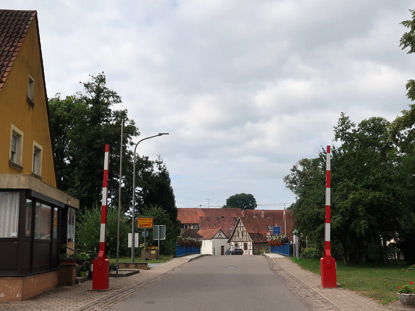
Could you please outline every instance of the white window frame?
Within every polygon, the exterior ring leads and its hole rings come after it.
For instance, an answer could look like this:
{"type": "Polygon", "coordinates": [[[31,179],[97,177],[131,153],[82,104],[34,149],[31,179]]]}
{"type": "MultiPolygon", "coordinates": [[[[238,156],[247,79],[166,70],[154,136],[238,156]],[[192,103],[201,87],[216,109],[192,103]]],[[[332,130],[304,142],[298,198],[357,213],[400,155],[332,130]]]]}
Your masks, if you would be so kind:
{"type": "Polygon", "coordinates": [[[20,192],[1,192],[0,195],[0,238],[17,238],[18,236],[19,213],[20,205],[20,192]]]}
{"type": "Polygon", "coordinates": [[[43,147],[35,141],[33,141],[33,145],[32,162],[32,173],[37,176],[41,176],[42,172],[43,151],[43,147]]]}
{"type": "Polygon", "coordinates": [[[11,126],[10,143],[10,162],[19,166],[22,166],[23,145],[24,136],[24,132],[12,124],[11,126]],[[13,137],[17,137],[16,144],[15,148],[13,148],[13,137]]]}
{"type": "Polygon", "coordinates": [[[28,85],[27,100],[29,104],[34,105],[34,87],[35,81],[31,75],[29,73],[28,80],[28,85]]]}
{"type": "Polygon", "coordinates": [[[75,230],[76,216],[75,209],[71,208],[68,208],[68,212],[67,229],[67,237],[68,241],[73,241],[75,244],[75,230]]]}

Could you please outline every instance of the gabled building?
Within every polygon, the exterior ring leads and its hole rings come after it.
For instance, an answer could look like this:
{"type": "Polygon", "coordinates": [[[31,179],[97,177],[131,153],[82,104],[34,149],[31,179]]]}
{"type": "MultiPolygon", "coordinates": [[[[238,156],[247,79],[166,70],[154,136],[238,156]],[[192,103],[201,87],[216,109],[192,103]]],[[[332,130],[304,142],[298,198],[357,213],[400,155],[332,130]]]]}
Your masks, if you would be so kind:
{"type": "Polygon", "coordinates": [[[0,220],[0,300],[24,300],[58,285],[58,269],[60,253],[74,248],[75,232],[75,210],[79,208],[79,200],[57,189],[56,183],[52,141],[50,131],[46,89],[37,15],[37,11],[0,10],[0,145],[0,220]]]}
{"type": "Polygon", "coordinates": [[[200,230],[197,232],[202,238],[201,254],[209,254],[215,256],[219,256],[224,255],[226,250],[229,248],[228,237],[221,229],[206,229],[204,230],[200,230]]]}
{"type": "Polygon", "coordinates": [[[272,233],[272,228],[274,224],[272,220],[268,218],[240,218],[237,222],[234,230],[229,240],[231,246],[236,247],[241,247],[244,251],[244,255],[251,255],[258,254],[261,249],[267,249],[267,237],[270,237],[272,233]]]}
{"type": "Polygon", "coordinates": [[[239,218],[229,239],[230,246],[239,247],[244,250],[244,254],[249,255],[259,254],[261,250],[268,249],[268,241],[273,234],[273,227],[280,227],[280,234],[287,236],[291,242],[293,237],[292,230],[293,223],[291,211],[285,211],[254,211],[250,210],[244,218],[239,218]],[[261,215],[259,218],[256,212],[261,215]]]}

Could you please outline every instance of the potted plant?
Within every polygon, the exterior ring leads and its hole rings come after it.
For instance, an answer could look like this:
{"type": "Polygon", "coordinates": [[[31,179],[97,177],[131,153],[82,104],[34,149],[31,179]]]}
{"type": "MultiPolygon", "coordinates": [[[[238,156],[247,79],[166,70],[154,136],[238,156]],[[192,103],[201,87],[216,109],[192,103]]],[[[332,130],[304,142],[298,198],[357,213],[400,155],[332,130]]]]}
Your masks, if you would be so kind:
{"type": "Polygon", "coordinates": [[[415,306],[415,285],[414,287],[412,280],[409,284],[399,287],[398,288],[398,296],[401,303],[406,306],[415,306]]]}
{"type": "Polygon", "coordinates": [[[76,265],[76,259],[77,259],[75,254],[62,253],[60,257],[60,264],[63,265],[76,265]]]}

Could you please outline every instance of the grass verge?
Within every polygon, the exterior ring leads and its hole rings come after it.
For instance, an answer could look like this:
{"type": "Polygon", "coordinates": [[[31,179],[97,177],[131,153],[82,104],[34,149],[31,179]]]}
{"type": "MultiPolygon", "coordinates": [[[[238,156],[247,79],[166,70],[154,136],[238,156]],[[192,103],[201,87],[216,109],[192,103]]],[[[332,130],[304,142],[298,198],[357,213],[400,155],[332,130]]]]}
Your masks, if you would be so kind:
{"type": "MultiPolygon", "coordinates": [[[[407,284],[411,281],[415,282],[415,271],[408,269],[408,265],[401,263],[390,263],[386,264],[372,263],[368,263],[352,264],[346,265],[342,262],[337,262],[337,267],[336,272],[337,278],[337,282],[340,286],[357,292],[363,295],[376,300],[385,305],[397,300],[397,290],[398,286],[402,286],[407,284]]],[[[291,258],[293,262],[305,269],[320,275],[320,259],[301,259],[291,258]]]]}
{"type": "MultiPolygon", "coordinates": [[[[169,261],[175,256],[171,255],[161,255],[159,259],[151,260],[147,260],[145,261],[138,257],[135,258],[135,262],[140,263],[145,263],[143,262],[152,263],[164,263],[169,261]]],[[[131,257],[120,257],[119,259],[119,263],[130,263],[131,261],[131,257]]],[[[110,258],[110,263],[116,263],[116,258],[110,258]]]]}

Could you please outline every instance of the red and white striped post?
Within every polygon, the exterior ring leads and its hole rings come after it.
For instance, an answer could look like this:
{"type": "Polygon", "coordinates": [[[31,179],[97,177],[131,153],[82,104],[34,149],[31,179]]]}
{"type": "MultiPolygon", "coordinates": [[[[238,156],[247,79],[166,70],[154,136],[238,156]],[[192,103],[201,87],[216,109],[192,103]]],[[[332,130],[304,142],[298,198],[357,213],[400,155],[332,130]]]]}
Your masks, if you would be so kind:
{"type": "Polygon", "coordinates": [[[109,260],[106,256],[106,236],[107,214],[108,181],[109,159],[109,146],[107,143],[105,146],[104,169],[103,177],[102,200],[101,216],[100,235],[100,246],[98,256],[98,258],[93,261],[93,277],[92,290],[105,290],[109,288],[109,260]]]}
{"type": "Polygon", "coordinates": [[[330,235],[331,201],[330,193],[331,187],[331,168],[330,163],[331,157],[330,146],[327,146],[326,165],[326,194],[325,217],[325,244],[324,257],[320,259],[321,273],[321,284],[323,288],[332,288],[337,287],[336,278],[336,264],[335,260],[331,255],[330,235]]]}

